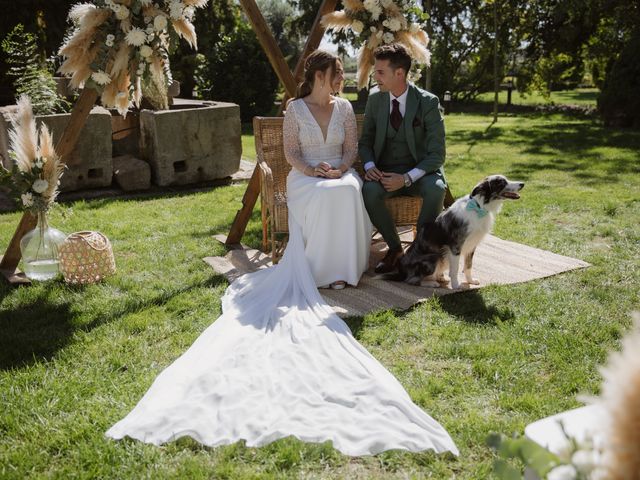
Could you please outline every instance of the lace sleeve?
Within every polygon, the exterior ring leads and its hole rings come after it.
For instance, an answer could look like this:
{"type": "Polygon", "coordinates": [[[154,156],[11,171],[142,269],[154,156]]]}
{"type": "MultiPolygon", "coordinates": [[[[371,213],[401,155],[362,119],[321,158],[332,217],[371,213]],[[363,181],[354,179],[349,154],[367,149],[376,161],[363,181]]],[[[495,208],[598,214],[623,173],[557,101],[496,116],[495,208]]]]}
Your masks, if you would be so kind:
{"type": "Polygon", "coordinates": [[[344,128],[345,134],[343,146],[342,161],[342,169],[347,170],[352,166],[357,156],[358,150],[357,126],[354,112],[350,102],[345,99],[345,108],[346,112],[344,122],[344,128]]]}
{"type": "Polygon", "coordinates": [[[283,126],[283,144],[286,161],[294,168],[306,175],[313,176],[313,167],[305,163],[302,156],[299,140],[299,127],[292,101],[287,108],[284,119],[283,126]]]}

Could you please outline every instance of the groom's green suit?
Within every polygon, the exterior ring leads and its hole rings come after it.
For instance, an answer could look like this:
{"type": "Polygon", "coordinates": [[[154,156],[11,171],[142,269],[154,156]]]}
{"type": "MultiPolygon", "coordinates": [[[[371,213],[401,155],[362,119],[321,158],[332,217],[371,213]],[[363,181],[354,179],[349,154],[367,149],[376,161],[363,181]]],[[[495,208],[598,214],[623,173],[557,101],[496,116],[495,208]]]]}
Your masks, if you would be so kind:
{"type": "Polygon", "coordinates": [[[380,171],[404,174],[415,168],[422,170],[427,173],[411,185],[392,192],[387,192],[380,182],[365,181],[362,191],[365,205],[372,222],[381,234],[390,248],[399,248],[401,244],[392,218],[384,203],[385,198],[400,195],[422,196],[423,204],[418,220],[418,225],[431,221],[442,211],[446,188],[443,166],[445,159],[445,138],[444,121],[440,112],[438,97],[413,85],[408,85],[406,108],[401,124],[397,131],[390,124],[390,94],[386,92],[377,92],[369,96],[365,111],[365,115],[362,133],[359,142],[359,154],[364,165],[372,161],[380,171]]]}

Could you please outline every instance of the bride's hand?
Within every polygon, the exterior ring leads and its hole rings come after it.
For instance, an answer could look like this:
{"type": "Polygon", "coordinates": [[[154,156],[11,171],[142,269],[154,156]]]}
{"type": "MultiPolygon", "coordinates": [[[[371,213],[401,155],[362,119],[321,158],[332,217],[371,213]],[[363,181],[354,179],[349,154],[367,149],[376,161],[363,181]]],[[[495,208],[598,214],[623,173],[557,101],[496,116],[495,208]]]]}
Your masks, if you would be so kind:
{"type": "Polygon", "coordinates": [[[325,173],[325,177],[328,178],[333,179],[337,179],[342,177],[343,173],[341,169],[332,169],[326,172],[325,173]]]}

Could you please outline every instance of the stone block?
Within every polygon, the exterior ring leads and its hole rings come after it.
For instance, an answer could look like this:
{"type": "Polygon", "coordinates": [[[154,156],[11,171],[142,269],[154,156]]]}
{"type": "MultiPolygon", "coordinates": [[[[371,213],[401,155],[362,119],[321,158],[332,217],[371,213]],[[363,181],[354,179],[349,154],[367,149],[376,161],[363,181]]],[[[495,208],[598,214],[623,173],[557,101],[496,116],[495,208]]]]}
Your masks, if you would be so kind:
{"type": "Polygon", "coordinates": [[[113,158],[114,177],[118,185],[125,191],[145,190],[150,188],[151,172],[149,165],[144,161],[129,155],[118,156],[113,158]]]}
{"type": "MultiPolygon", "coordinates": [[[[72,151],[64,160],[67,165],[61,180],[61,191],[70,191],[93,188],[105,187],[111,185],[113,172],[112,157],[111,128],[111,116],[108,111],[100,107],[94,107],[91,112],[83,128],[76,145],[72,151]]],[[[45,123],[52,133],[55,145],[59,140],[72,114],[60,114],[36,116],[37,124],[45,123]]],[[[0,118],[0,155],[3,163],[6,167],[10,167],[10,160],[8,156],[8,130],[11,125],[9,116],[4,111],[0,118]]]]}
{"type": "Polygon", "coordinates": [[[140,111],[140,156],[150,164],[154,183],[160,186],[175,185],[182,185],[224,178],[230,176],[239,169],[241,154],[241,130],[239,106],[230,103],[218,102],[192,102],[194,103],[173,105],[170,110],[158,111],[144,110],[140,111]]]}

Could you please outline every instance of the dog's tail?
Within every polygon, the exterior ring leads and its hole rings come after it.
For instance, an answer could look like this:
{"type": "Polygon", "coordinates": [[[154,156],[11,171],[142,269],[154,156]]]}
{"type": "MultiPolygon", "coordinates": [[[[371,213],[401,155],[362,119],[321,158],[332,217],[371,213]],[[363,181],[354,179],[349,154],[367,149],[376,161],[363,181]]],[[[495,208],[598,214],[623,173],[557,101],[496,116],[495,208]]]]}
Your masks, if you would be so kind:
{"type": "Polygon", "coordinates": [[[381,274],[375,276],[374,279],[380,280],[384,280],[395,281],[400,282],[406,280],[407,276],[405,272],[401,271],[395,271],[397,272],[392,272],[381,274]]]}

